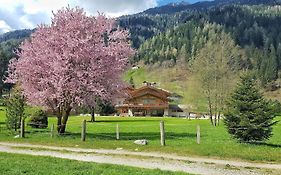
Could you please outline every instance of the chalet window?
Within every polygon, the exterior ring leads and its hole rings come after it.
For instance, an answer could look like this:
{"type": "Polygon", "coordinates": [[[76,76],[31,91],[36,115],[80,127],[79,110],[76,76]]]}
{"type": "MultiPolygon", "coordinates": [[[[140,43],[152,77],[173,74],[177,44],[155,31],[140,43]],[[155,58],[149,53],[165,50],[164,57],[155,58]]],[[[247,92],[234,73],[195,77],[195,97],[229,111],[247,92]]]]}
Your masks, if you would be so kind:
{"type": "Polygon", "coordinates": [[[157,115],[158,111],[157,110],[153,110],[152,113],[152,115],[157,115]]]}
{"type": "Polygon", "coordinates": [[[143,104],[154,104],[156,102],[154,101],[156,100],[147,98],[143,100],[143,104]]]}
{"type": "Polygon", "coordinates": [[[143,102],[145,104],[149,104],[149,99],[144,99],[143,102]]]}

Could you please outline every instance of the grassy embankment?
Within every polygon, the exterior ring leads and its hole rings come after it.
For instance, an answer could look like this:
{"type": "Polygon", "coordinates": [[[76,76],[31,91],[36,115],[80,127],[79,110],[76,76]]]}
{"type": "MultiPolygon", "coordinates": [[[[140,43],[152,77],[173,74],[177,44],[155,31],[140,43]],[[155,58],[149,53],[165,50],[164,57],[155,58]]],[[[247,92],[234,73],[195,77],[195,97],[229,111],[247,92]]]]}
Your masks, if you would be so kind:
{"type": "MultiPolygon", "coordinates": [[[[50,125],[56,122],[56,118],[49,118],[49,127],[46,129],[33,129],[29,127],[26,128],[26,139],[14,138],[15,135],[6,130],[5,123],[5,111],[0,111],[0,141],[17,142],[25,142],[37,144],[65,146],[89,148],[101,148],[112,149],[121,148],[136,151],[155,151],[169,153],[175,153],[179,155],[192,156],[205,156],[232,159],[240,159],[256,161],[270,161],[281,162],[281,121],[273,128],[273,136],[264,144],[257,145],[240,143],[230,137],[222,123],[217,127],[211,126],[209,120],[193,120],[174,118],[130,118],[108,117],[98,117],[97,122],[93,123],[87,122],[87,139],[85,143],[80,141],[81,124],[84,119],[90,121],[90,117],[70,117],[67,128],[67,133],[63,136],[50,137],[50,125]],[[165,120],[166,140],[167,147],[160,147],[159,120],[165,120]],[[199,124],[201,128],[201,145],[196,145],[196,126],[199,124]],[[138,146],[132,142],[137,139],[148,139],[150,143],[146,146],[138,146]],[[118,122],[120,129],[120,140],[115,140],[115,127],[118,122]]],[[[280,116],[275,120],[281,120],[280,116]]]]}

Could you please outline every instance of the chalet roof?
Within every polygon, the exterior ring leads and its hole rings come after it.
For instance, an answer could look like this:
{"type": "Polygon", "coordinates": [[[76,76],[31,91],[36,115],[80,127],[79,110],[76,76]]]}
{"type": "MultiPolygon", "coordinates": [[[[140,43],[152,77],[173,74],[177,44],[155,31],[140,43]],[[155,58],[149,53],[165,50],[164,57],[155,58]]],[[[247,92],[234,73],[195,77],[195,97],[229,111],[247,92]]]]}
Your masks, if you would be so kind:
{"type": "Polygon", "coordinates": [[[128,86],[130,87],[126,87],[125,90],[126,92],[130,93],[136,90],[135,88],[128,86]]]}
{"type": "Polygon", "coordinates": [[[135,90],[130,93],[131,98],[134,98],[142,96],[148,94],[150,94],[157,97],[165,99],[172,94],[170,93],[169,92],[162,89],[157,88],[149,85],[147,85],[135,90]]]}
{"type": "Polygon", "coordinates": [[[151,85],[147,85],[137,89],[131,87],[127,87],[123,89],[117,94],[117,98],[124,98],[131,99],[139,97],[144,95],[149,94],[156,97],[163,99],[167,99],[168,97],[172,95],[171,93],[163,89],[157,88],[151,85]]]}
{"type": "Polygon", "coordinates": [[[134,92],[133,90],[133,93],[137,93],[144,90],[151,89],[157,91],[157,92],[167,96],[170,96],[171,94],[171,93],[165,90],[158,88],[155,87],[150,85],[146,85],[148,86],[144,86],[140,88],[135,90],[134,92]]]}
{"type": "Polygon", "coordinates": [[[127,98],[131,96],[130,94],[134,91],[135,91],[135,88],[129,86],[125,88],[124,88],[120,91],[118,92],[117,97],[120,98],[127,98]]]}
{"type": "Polygon", "coordinates": [[[183,109],[178,105],[174,104],[170,104],[169,107],[169,109],[178,111],[179,112],[183,112],[183,109]]]}

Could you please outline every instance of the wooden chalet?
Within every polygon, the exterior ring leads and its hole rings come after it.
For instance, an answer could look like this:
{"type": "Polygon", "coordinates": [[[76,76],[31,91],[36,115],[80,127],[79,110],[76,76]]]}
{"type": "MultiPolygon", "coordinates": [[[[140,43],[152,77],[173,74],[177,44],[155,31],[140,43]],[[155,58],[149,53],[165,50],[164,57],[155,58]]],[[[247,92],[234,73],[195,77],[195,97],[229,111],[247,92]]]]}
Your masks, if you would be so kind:
{"type": "Polygon", "coordinates": [[[168,97],[172,94],[162,89],[156,88],[153,84],[149,83],[147,83],[142,87],[137,89],[131,88],[126,88],[122,94],[119,98],[117,98],[115,106],[120,116],[161,116],[168,115],[169,109],[169,99],[168,97]]]}

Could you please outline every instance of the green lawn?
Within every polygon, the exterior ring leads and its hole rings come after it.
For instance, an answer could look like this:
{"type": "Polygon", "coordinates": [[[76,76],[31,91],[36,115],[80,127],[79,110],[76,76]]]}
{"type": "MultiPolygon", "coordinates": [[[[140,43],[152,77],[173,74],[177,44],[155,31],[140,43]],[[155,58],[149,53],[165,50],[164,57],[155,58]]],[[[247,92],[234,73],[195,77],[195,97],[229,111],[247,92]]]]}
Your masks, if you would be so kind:
{"type": "MultiPolygon", "coordinates": [[[[233,159],[240,159],[258,161],[272,161],[281,162],[281,125],[280,121],[273,129],[273,136],[265,144],[257,145],[245,144],[239,143],[230,137],[223,125],[216,127],[212,127],[208,120],[192,120],[173,118],[130,118],[108,117],[98,117],[97,122],[93,123],[87,122],[87,137],[86,142],[80,141],[81,124],[84,119],[89,120],[89,117],[70,117],[67,128],[67,133],[63,136],[50,137],[50,125],[56,122],[56,118],[49,118],[49,128],[41,130],[37,129],[26,128],[26,138],[22,139],[18,138],[14,138],[14,134],[9,133],[5,128],[5,116],[4,111],[0,111],[0,141],[21,142],[26,142],[38,144],[90,148],[103,148],[112,149],[121,148],[130,150],[147,151],[158,151],[168,153],[175,153],[179,155],[194,156],[206,156],[233,159]],[[160,147],[159,120],[165,120],[166,140],[167,147],[160,147]],[[201,145],[196,145],[196,127],[198,123],[201,128],[201,145]],[[146,146],[138,146],[132,142],[137,139],[148,139],[150,143],[146,146]],[[120,130],[120,140],[115,140],[115,130],[116,124],[119,124],[120,130]]],[[[281,120],[279,116],[276,120],[281,120]]]]}
{"type": "Polygon", "coordinates": [[[156,170],[152,170],[136,168],[115,165],[101,164],[82,162],[72,160],[53,158],[49,157],[31,156],[15,154],[0,153],[0,173],[4,175],[22,175],[26,174],[31,175],[88,175],[132,175],[130,174],[139,175],[182,175],[186,173],[164,171],[156,170]]]}

